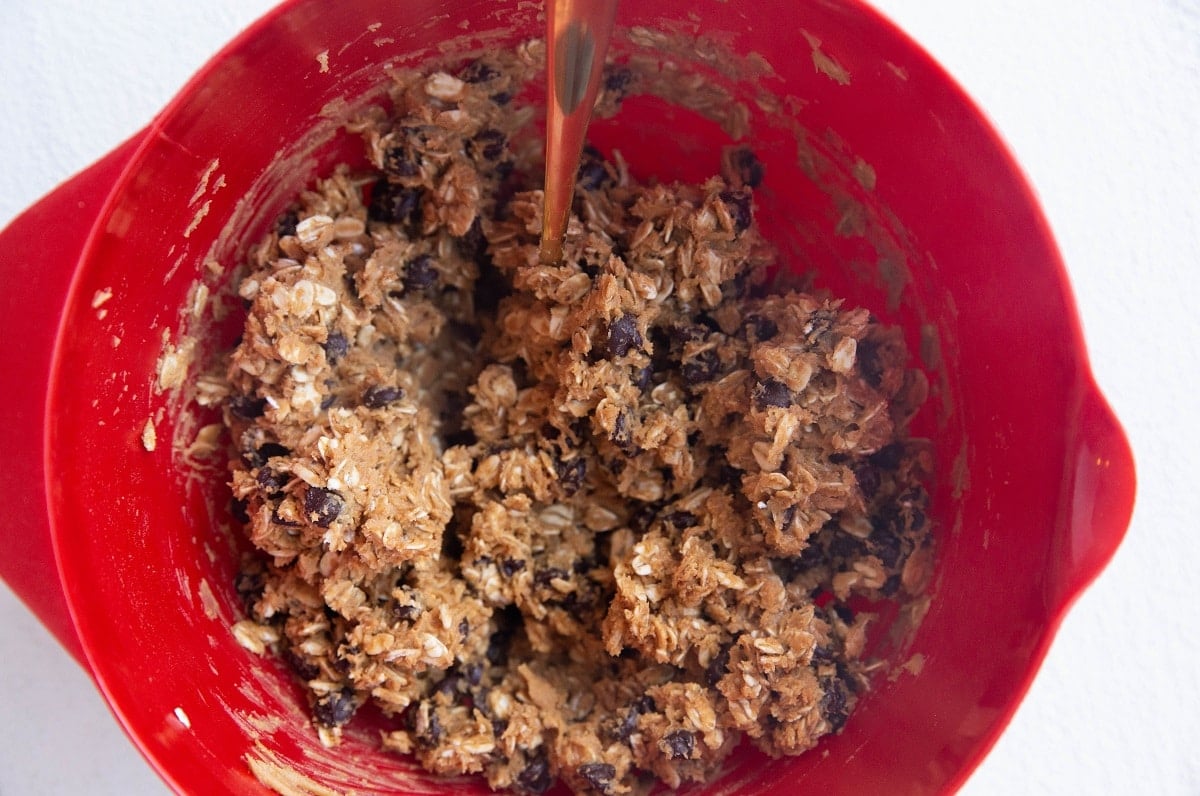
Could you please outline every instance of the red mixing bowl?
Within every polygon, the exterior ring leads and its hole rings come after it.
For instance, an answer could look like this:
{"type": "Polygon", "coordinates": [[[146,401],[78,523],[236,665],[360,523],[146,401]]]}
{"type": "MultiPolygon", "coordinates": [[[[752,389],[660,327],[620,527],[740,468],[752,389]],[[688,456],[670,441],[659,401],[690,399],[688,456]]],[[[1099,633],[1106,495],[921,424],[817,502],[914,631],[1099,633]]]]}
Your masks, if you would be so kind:
{"type": "MultiPolygon", "coordinates": [[[[779,243],[787,267],[901,325],[932,378],[933,396],[914,431],[933,439],[937,470],[933,499],[938,554],[929,610],[914,632],[889,640],[897,664],[864,699],[843,732],[801,758],[772,761],[742,750],[710,793],[940,794],[959,787],[995,741],[1031,682],[1066,608],[1111,558],[1127,526],[1135,490],[1127,440],[1093,382],[1062,261],[1021,170],[981,114],[929,56],[870,8],[851,0],[701,3],[645,0],[621,6],[616,52],[656,55],[704,76],[717,93],[691,111],[645,97],[628,99],[620,117],[595,123],[592,138],[603,149],[619,148],[640,177],[700,179],[718,171],[718,149],[744,121],[768,175],[758,196],[765,235],[779,243]]],[[[3,418],[10,449],[0,481],[8,516],[0,531],[2,575],[91,673],[131,738],[170,786],[186,793],[485,792],[480,782],[440,783],[378,748],[369,726],[357,729],[340,749],[322,749],[309,722],[303,697],[281,664],[247,654],[229,632],[241,609],[232,585],[237,557],[221,470],[196,470],[184,449],[211,419],[158,371],[165,350],[195,375],[206,354],[229,342],[231,331],[211,318],[232,268],[301,187],[342,159],[361,159],[359,142],[337,131],[337,120],[380,88],[383,66],[506,46],[542,34],[536,8],[484,1],[298,0],[281,5],[218,55],[147,129],[33,207],[1,234],[0,336],[9,341],[3,418]],[[211,297],[193,318],[199,281],[211,297]],[[181,328],[198,341],[190,358],[181,328]]]]}

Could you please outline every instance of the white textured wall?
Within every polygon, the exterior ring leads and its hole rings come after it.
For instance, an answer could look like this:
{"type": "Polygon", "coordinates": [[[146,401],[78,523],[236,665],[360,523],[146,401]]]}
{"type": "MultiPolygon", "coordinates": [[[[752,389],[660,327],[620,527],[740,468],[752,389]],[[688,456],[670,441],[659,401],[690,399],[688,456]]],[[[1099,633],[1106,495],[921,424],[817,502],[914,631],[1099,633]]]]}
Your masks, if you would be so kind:
{"type": "MultiPolygon", "coordinates": [[[[1200,329],[1196,310],[1200,299],[1200,5],[1194,0],[1012,0],[990,4],[943,0],[879,0],[878,5],[944,63],[991,116],[1026,168],[1042,199],[1070,269],[1099,381],[1131,435],[1140,470],[1139,503],[1128,539],[1111,567],[1070,614],[1028,698],[998,746],[968,784],[965,794],[1200,794],[1200,602],[1192,573],[1200,566],[1200,421],[1200,329]]],[[[196,68],[271,3],[266,0],[0,0],[0,224],[146,123],[196,68]]],[[[159,794],[165,791],[126,740],[86,678],[4,587],[0,587],[0,794],[159,794]]]]}

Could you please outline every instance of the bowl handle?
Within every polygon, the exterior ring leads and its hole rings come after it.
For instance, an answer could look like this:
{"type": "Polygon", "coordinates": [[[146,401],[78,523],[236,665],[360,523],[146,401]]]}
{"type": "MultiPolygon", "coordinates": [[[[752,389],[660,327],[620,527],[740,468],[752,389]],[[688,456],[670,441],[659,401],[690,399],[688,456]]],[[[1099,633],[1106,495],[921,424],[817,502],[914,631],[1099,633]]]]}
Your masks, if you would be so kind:
{"type": "Polygon", "coordinates": [[[0,469],[0,492],[4,506],[4,520],[0,526],[0,576],[60,642],[86,669],[86,663],[59,580],[50,530],[45,462],[46,402],[50,370],[65,299],[82,252],[100,210],[122,170],[145,134],[143,130],[38,201],[0,232],[0,341],[5,341],[5,383],[9,386],[0,404],[0,426],[6,430],[6,462],[0,469]]]}
{"type": "Polygon", "coordinates": [[[1136,475],[1132,452],[1126,435],[1098,388],[1089,383],[1083,390],[1075,431],[1076,437],[1074,462],[1068,460],[1065,482],[1067,491],[1062,504],[1066,513],[1066,522],[1060,526],[1064,532],[1059,539],[1061,570],[1054,580],[1057,593],[1050,596],[1052,605],[1061,613],[1099,574],[1111,560],[1125,535],[1132,515],[1136,490],[1136,475]]]}

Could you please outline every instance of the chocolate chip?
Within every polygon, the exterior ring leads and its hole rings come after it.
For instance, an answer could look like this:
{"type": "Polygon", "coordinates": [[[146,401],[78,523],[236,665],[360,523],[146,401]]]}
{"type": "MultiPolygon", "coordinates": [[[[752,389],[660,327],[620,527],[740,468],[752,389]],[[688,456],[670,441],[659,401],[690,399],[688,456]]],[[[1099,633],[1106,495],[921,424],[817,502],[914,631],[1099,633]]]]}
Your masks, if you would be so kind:
{"type": "Polygon", "coordinates": [[[772,406],[785,408],[791,405],[793,400],[793,395],[784,383],[773,378],[768,378],[756,385],[753,391],[753,400],[758,409],[763,410],[772,406]]]}
{"type": "Polygon", "coordinates": [[[503,575],[510,578],[518,572],[526,568],[526,561],[519,559],[505,558],[500,561],[499,568],[503,575]]]}
{"type": "Polygon", "coordinates": [[[581,455],[573,459],[565,462],[561,460],[556,461],[555,467],[564,492],[568,497],[574,495],[583,484],[586,477],[586,459],[581,455]]]}
{"type": "Polygon", "coordinates": [[[299,219],[296,211],[288,211],[279,218],[276,225],[278,237],[295,236],[299,219]]]}
{"type": "Polygon", "coordinates": [[[904,522],[898,507],[892,504],[884,504],[871,518],[871,523],[874,535],[896,535],[903,532],[904,522]]]}
{"type": "Polygon", "coordinates": [[[396,145],[386,151],[384,157],[384,168],[386,172],[394,176],[411,177],[419,174],[419,162],[407,145],[396,145]]]}
{"type": "Polygon", "coordinates": [[[466,641],[469,636],[470,630],[470,626],[469,621],[464,617],[460,622],[458,628],[461,640],[466,641]]]}
{"type": "Polygon", "coordinates": [[[847,705],[846,693],[840,682],[833,678],[829,678],[821,682],[824,692],[819,704],[820,709],[831,726],[834,732],[839,731],[844,725],[847,719],[849,711],[847,705]]]}
{"type": "Polygon", "coordinates": [[[543,752],[528,760],[525,767],[516,778],[516,787],[525,793],[540,794],[549,789],[553,782],[548,762],[543,752]]]}
{"type": "Polygon", "coordinates": [[[897,536],[889,533],[876,531],[870,536],[870,551],[879,558],[887,569],[896,569],[903,554],[901,539],[897,536]]]}
{"type": "Polygon", "coordinates": [[[259,471],[256,477],[256,483],[263,489],[272,494],[282,491],[286,485],[289,479],[285,474],[279,473],[268,467],[263,466],[259,471]]]}
{"type": "Polygon", "coordinates": [[[881,385],[884,368],[880,355],[880,344],[874,340],[864,339],[858,341],[856,348],[856,363],[865,380],[873,387],[877,388],[881,385]]]}
{"type": "Polygon", "coordinates": [[[643,694],[633,701],[633,708],[640,714],[652,713],[658,708],[653,698],[647,694],[643,694]]]}
{"type": "Polygon", "coordinates": [[[669,338],[673,348],[682,349],[688,342],[698,342],[704,340],[710,331],[704,326],[697,324],[676,324],[671,326],[668,332],[669,338]]]}
{"type": "Polygon", "coordinates": [[[695,739],[693,733],[686,730],[680,729],[668,733],[664,738],[665,743],[672,759],[690,759],[693,753],[695,745],[695,739]]]}
{"type": "Polygon", "coordinates": [[[627,456],[633,456],[637,454],[639,449],[633,438],[632,425],[628,411],[621,411],[616,418],[615,427],[610,440],[627,456]]]}
{"type": "Polygon", "coordinates": [[[607,353],[609,358],[613,359],[624,356],[631,350],[642,346],[643,340],[637,328],[635,315],[624,314],[608,324],[607,353]]]}
{"type": "Polygon", "coordinates": [[[868,461],[876,467],[886,470],[894,470],[898,468],[904,457],[905,449],[902,443],[894,442],[881,448],[874,453],[868,456],[868,461]]]}
{"type": "Polygon", "coordinates": [[[854,611],[842,602],[836,602],[831,605],[831,608],[841,621],[847,624],[852,624],[854,620],[854,611]]]}
{"type": "Polygon", "coordinates": [[[437,685],[435,691],[439,694],[453,698],[458,695],[458,689],[462,679],[457,673],[449,673],[437,685]]]}
{"type": "Polygon", "coordinates": [[[478,59],[469,63],[463,68],[459,74],[460,79],[468,83],[481,83],[490,81],[500,76],[500,72],[482,59],[478,59]]]}
{"type": "Polygon", "coordinates": [[[726,190],[719,193],[719,198],[724,202],[728,209],[736,232],[741,233],[750,227],[753,217],[750,193],[739,190],[726,190]]]}
{"type": "Polygon", "coordinates": [[[327,361],[332,365],[337,363],[347,355],[349,351],[349,342],[345,336],[339,331],[332,331],[327,335],[327,339],[323,346],[327,361]]]}
{"type": "Polygon", "coordinates": [[[747,317],[744,322],[747,327],[753,331],[757,342],[764,342],[773,339],[778,333],[778,325],[772,320],[763,316],[755,314],[747,317]]]}
{"type": "Polygon", "coordinates": [[[880,589],[880,593],[886,597],[891,597],[897,592],[901,584],[901,577],[897,574],[893,574],[886,579],[884,584],[880,589]]]}
{"type": "Polygon", "coordinates": [[[606,183],[611,183],[612,179],[605,166],[603,157],[599,151],[590,145],[586,145],[583,149],[578,173],[577,182],[579,188],[586,191],[593,191],[598,189],[606,183]]]}
{"type": "Polygon", "coordinates": [[[634,383],[640,391],[645,392],[651,386],[652,382],[653,370],[649,365],[640,369],[636,374],[634,378],[634,383]]]}
{"type": "Polygon", "coordinates": [[[639,713],[634,709],[630,708],[621,721],[611,733],[619,741],[627,741],[632,735],[636,731],[639,713]]]}
{"type": "Polygon", "coordinates": [[[304,501],[305,516],[313,523],[320,527],[327,528],[337,519],[343,508],[343,501],[337,492],[327,489],[311,486],[305,492],[304,501]]]}
{"type": "Polygon", "coordinates": [[[244,525],[250,523],[250,517],[248,511],[248,504],[246,500],[237,498],[233,498],[230,502],[230,514],[235,520],[244,525]]]}
{"type": "Polygon", "coordinates": [[[730,163],[741,182],[753,188],[759,187],[764,177],[764,169],[763,165],[756,155],[750,149],[742,147],[734,151],[730,159],[730,163]]]}
{"type": "Polygon", "coordinates": [[[910,530],[915,531],[921,530],[926,525],[927,519],[924,511],[920,508],[914,506],[910,509],[909,514],[910,519],[909,526],[910,530]]]}
{"type": "Polygon", "coordinates": [[[265,460],[275,457],[282,457],[290,455],[290,449],[280,443],[268,442],[260,446],[257,450],[258,455],[265,460]]]}
{"type": "Polygon", "coordinates": [[[253,420],[263,415],[268,401],[264,398],[257,398],[250,396],[235,396],[230,398],[228,404],[231,412],[234,416],[246,420],[253,420]]]}
{"type": "Polygon", "coordinates": [[[723,647],[718,654],[713,657],[705,671],[705,682],[710,687],[715,687],[720,680],[727,674],[727,668],[730,656],[730,648],[728,645],[723,647]]]}
{"type": "Polygon", "coordinates": [[[708,348],[702,350],[681,365],[681,373],[686,383],[692,386],[711,381],[720,370],[720,359],[715,349],[708,348]]]}
{"type": "Polygon", "coordinates": [[[672,512],[666,515],[665,520],[677,529],[682,530],[697,525],[698,521],[696,516],[693,512],[679,510],[672,512]]]}
{"type": "Polygon", "coordinates": [[[404,276],[404,286],[406,291],[421,291],[431,287],[436,284],[438,277],[438,272],[434,266],[434,258],[428,254],[423,254],[418,256],[406,265],[404,276]]]}
{"type": "Polygon", "coordinates": [[[350,721],[358,707],[355,700],[353,691],[349,689],[344,689],[340,691],[329,693],[317,700],[313,708],[313,713],[318,722],[329,727],[335,727],[344,725],[350,721]]]}
{"type": "Polygon", "coordinates": [[[382,177],[374,184],[368,209],[368,216],[371,220],[390,223],[414,223],[419,219],[420,205],[424,190],[419,187],[410,188],[389,182],[386,177],[382,177]]]}
{"type": "Polygon", "coordinates": [[[497,161],[503,155],[507,141],[506,136],[499,130],[492,128],[486,128],[476,135],[473,140],[474,149],[487,161],[497,161]]]}
{"type": "Polygon", "coordinates": [[[404,396],[404,390],[396,387],[383,385],[375,385],[364,391],[362,399],[363,406],[374,409],[382,408],[398,400],[404,396]]]}
{"type": "Polygon", "coordinates": [[[507,92],[498,92],[489,96],[491,101],[500,106],[508,105],[512,98],[511,93],[507,92]]]}
{"type": "Polygon", "coordinates": [[[491,721],[493,732],[495,738],[500,738],[508,727],[509,723],[506,719],[493,718],[491,721]]]}
{"type": "Polygon", "coordinates": [[[877,469],[868,465],[860,465],[854,469],[855,478],[861,492],[865,499],[870,500],[875,496],[879,489],[881,484],[881,477],[877,469]]]}
{"type": "Polygon", "coordinates": [[[464,672],[466,678],[469,685],[474,686],[478,686],[482,680],[483,668],[481,664],[477,663],[471,663],[465,667],[464,672]]]}
{"type": "Polygon", "coordinates": [[[615,767],[611,764],[601,763],[588,763],[580,765],[577,769],[578,774],[594,788],[603,793],[607,793],[616,773],[615,767]]]}
{"type": "Polygon", "coordinates": [[[321,675],[320,667],[316,664],[308,660],[306,656],[289,647],[283,650],[282,656],[285,662],[301,679],[306,681],[315,679],[321,675]]]}
{"type": "Polygon", "coordinates": [[[647,503],[637,507],[630,515],[629,524],[630,528],[640,533],[644,533],[658,515],[661,509],[661,504],[657,503],[647,503]]]}
{"type": "Polygon", "coordinates": [[[260,467],[266,464],[270,458],[290,455],[290,450],[281,444],[272,442],[268,442],[249,452],[244,452],[243,456],[251,467],[260,467]]]}

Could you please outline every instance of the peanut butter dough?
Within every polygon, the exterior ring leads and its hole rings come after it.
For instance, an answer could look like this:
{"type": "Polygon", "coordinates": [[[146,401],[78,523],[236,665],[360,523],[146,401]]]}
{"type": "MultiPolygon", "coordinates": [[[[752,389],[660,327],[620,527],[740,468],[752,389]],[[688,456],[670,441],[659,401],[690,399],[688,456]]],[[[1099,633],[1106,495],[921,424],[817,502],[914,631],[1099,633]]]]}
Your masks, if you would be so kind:
{"type": "MultiPolygon", "coordinates": [[[[924,479],[928,454],[904,429],[927,392],[898,332],[835,300],[769,289],[774,256],[754,224],[755,193],[764,171],[748,148],[728,150],[723,174],[700,185],[639,184],[616,156],[586,152],[561,266],[539,265],[540,159],[529,111],[513,99],[534,69],[518,52],[444,71],[395,75],[390,104],[354,121],[376,170],[365,175],[341,169],[303,196],[255,251],[239,289],[248,306],[243,336],[226,361],[225,421],[233,439],[232,490],[257,556],[245,559],[237,584],[249,616],[234,629],[245,646],[281,655],[308,688],[315,728],[332,745],[362,705],[373,701],[393,722],[382,743],[437,773],[481,773],[493,787],[540,794],[560,779],[577,792],[619,794],[706,779],[743,738],[772,755],[799,755],[845,723],[874,668],[866,649],[872,602],[905,599],[925,586],[905,565],[928,548],[924,479]]],[[[616,106],[633,81],[624,69],[600,102],[616,106]]]]}

